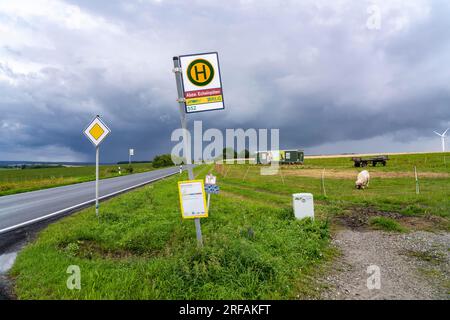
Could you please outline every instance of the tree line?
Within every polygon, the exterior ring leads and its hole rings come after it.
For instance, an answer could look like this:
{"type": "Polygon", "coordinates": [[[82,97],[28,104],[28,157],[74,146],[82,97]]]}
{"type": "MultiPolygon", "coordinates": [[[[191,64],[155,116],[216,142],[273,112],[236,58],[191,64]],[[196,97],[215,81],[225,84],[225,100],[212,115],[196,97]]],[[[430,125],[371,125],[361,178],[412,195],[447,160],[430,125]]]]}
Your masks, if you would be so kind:
{"type": "MultiPolygon", "coordinates": [[[[237,151],[232,148],[223,148],[222,153],[216,160],[223,159],[232,159],[243,158],[247,159],[250,158],[250,154],[249,150],[245,149],[238,153],[237,151]]],[[[152,166],[155,168],[174,166],[175,164],[172,160],[172,158],[170,154],[164,154],[160,155],[156,155],[152,161],[152,166]]],[[[184,158],[181,162],[185,163],[184,158]]],[[[194,162],[194,160],[191,161],[194,162]]]]}

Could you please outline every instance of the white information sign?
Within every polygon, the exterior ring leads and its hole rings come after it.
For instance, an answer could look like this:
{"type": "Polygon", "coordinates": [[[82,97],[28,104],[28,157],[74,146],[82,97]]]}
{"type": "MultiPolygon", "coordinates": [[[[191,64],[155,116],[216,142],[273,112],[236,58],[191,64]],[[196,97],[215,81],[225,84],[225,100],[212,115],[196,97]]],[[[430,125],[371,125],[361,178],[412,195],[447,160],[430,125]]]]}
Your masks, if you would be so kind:
{"type": "Polygon", "coordinates": [[[206,174],[205,180],[205,184],[211,184],[215,185],[216,183],[216,176],[212,175],[213,174],[208,174],[207,176],[206,174]]]}
{"type": "Polygon", "coordinates": [[[134,156],[134,149],[129,149],[129,154],[130,156],[134,156]]]}
{"type": "Polygon", "coordinates": [[[186,113],[191,113],[216,110],[224,109],[224,104],[220,72],[219,61],[217,52],[189,55],[179,56],[182,73],[182,83],[186,109],[186,113]]]}
{"type": "Polygon", "coordinates": [[[188,181],[178,181],[179,192],[180,206],[183,218],[186,219],[202,218],[208,216],[204,186],[203,180],[192,180],[188,181]]]}

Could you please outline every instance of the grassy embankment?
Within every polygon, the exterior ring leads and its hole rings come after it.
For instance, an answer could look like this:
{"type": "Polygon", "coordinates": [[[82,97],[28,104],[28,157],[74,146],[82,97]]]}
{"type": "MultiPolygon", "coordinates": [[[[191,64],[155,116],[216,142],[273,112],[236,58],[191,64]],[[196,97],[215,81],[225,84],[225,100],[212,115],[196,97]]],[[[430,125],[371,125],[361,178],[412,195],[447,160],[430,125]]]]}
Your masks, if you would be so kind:
{"type": "MultiPolygon", "coordinates": [[[[439,161],[441,154],[431,154],[411,160],[410,156],[393,156],[387,167],[368,168],[373,176],[369,189],[355,191],[354,182],[357,171],[347,159],[311,159],[302,167],[283,167],[282,174],[273,176],[260,176],[259,167],[244,165],[214,166],[222,194],[212,196],[210,217],[201,221],[205,245],[201,251],[196,248],[194,221],[184,221],[180,218],[176,180],[186,179],[186,175],[174,177],[107,201],[102,206],[101,221],[97,221],[92,208],[70,216],[50,226],[40,234],[36,242],[26,247],[19,255],[11,274],[16,281],[16,292],[19,298],[118,299],[184,299],[217,298],[221,299],[300,298],[317,296],[314,274],[331,253],[328,247],[329,221],[361,222],[360,216],[366,217],[365,226],[405,232],[414,228],[449,230],[450,202],[450,181],[448,165],[439,161]],[[310,192],[315,196],[316,221],[295,221],[291,207],[291,193],[310,192]],[[68,265],[77,265],[81,267],[82,290],[69,290],[66,286],[68,265]],[[410,172],[413,165],[418,166],[420,181],[420,194],[416,196],[414,179],[410,172]],[[326,197],[323,191],[320,176],[324,166],[326,197]]],[[[199,177],[204,177],[209,166],[195,168],[199,177]]]]}
{"type": "MultiPolygon", "coordinates": [[[[95,180],[95,166],[83,166],[81,167],[61,167],[33,169],[6,169],[0,170],[0,196],[60,186],[95,180]]],[[[131,174],[127,169],[129,164],[123,164],[119,165],[100,165],[100,179],[119,176],[118,167],[121,166],[121,175],[131,174]]],[[[132,163],[133,173],[143,172],[153,170],[151,163],[132,163]]]]}
{"type": "MultiPolygon", "coordinates": [[[[325,222],[296,221],[288,208],[275,208],[268,202],[255,203],[224,195],[212,196],[210,217],[201,221],[205,245],[202,250],[197,250],[194,223],[190,220],[182,220],[179,210],[177,180],[187,178],[186,173],[154,184],[107,201],[102,206],[100,223],[96,219],[93,209],[85,210],[50,226],[40,234],[39,239],[21,252],[11,273],[16,280],[18,298],[26,299],[54,298],[85,299],[151,299],[250,298],[293,298],[313,289],[308,286],[308,273],[324,257],[328,236],[328,229],[325,222]],[[77,265],[81,267],[82,290],[68,290],[66,286],[68,265],[77,265]]],[[[203,178],[207,168],[201,167],[195,169],[203,178]]]]}

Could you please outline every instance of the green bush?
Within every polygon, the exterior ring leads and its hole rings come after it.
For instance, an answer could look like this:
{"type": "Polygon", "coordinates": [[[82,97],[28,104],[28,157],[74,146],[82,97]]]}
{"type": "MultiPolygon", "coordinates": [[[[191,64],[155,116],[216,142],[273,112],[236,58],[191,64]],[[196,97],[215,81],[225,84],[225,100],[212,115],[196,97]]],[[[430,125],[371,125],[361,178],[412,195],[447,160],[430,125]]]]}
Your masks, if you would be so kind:
{"type": "Polygon", "coordinates": [[[169,154],[162,154],[164,155],[159,155],[155,156],[152,162],[153,167],[158,168],[162,167],[173,166],[174,164],[171,158],[171,155],[169,154]]]}
{"type": "Polygon", "coordinates": [[[125,168],[125,171],[128,173],[133,173],[134,170],[132,166],[129,166],[125,168]]]}
{"type": "Polygon", "coordinates": [[[118,169],[114,168],[107,168],[105,171],[106,174],[114,174],[118,173],[118,169]]]}

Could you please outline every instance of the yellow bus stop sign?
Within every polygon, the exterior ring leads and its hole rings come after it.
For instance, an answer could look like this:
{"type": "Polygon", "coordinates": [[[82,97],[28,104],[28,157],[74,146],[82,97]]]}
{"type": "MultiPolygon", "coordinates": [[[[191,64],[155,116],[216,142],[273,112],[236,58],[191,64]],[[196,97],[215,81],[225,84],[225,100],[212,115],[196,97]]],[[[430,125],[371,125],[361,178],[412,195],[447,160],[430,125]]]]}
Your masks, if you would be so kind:
{"type": "Polygon", "coordinates": [[[202,87],[207,85],[213,80],[215,73],[214,69],[211,63],[204,59],[196,59],[190,63],[187,69],[187,74],[188,78],[192,84],[202,87]]]}

